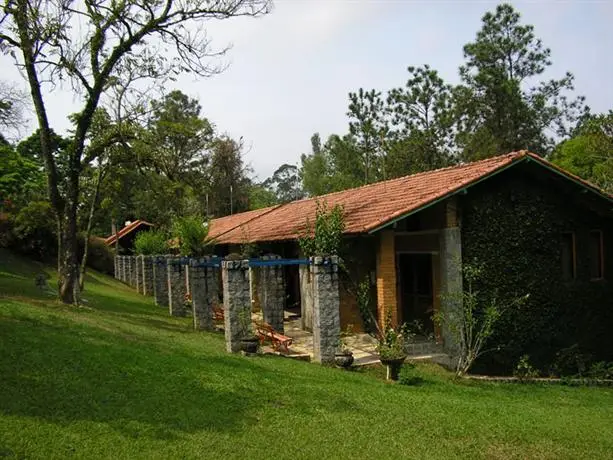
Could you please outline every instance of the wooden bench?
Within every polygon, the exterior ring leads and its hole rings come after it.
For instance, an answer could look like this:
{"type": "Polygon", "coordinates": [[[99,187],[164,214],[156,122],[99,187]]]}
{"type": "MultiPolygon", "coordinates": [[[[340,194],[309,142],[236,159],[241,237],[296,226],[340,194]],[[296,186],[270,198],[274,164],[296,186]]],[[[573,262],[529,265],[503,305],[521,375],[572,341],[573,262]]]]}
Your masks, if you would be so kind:
{"type": "Polygon", "coordinates": [[[224,321],[224,311],[222,307],[217,306],[213,306],[213,319],[216,321],[224,321]]]}
{"type": "Polygon", "coordinates": [[[256,333],[260,340],[261,345],[266,341],[270,341],[272,346],[273,350],[278,351],[282,350],[286,353],[289,353],[289,346],[293,343],[293,339],[278,332],[269,324],[265,322],[261,322],[256,324],[256,333]]]}

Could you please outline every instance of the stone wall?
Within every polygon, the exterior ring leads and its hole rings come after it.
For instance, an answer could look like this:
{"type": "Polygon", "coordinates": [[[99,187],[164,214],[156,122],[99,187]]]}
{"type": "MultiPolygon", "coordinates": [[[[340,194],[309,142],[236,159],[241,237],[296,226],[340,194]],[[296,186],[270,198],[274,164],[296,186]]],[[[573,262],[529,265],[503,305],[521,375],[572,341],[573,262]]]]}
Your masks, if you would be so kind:
{"type": "MultiPolygon", "coordinates": [[[[285,288],[283,272],[283,266],[277,265],[264,265],[257,268],[259,271],[260,302],[263,314],[264,321],[268,323],[276,330],[282,333],[284,332],[284,326],[285,288]]],[[[266,261],[280,259],[278,256],[265,256],[260,259],[266,261]]]]}
{"type": "Polygon", "coordinates": [[[135,287],[137,292],[142,294],[144,292],[143,275],[143,255],[135,256],[135,268],[136,272],[135,277],[135,287]]]}
{"type": "Polygon", "coordinates": [[[214,330],[213,313],[213,306],[217,299],[218,293],[218,275],[219,269],[213,266],[213,258],[206,257],[198,259],[190,259],[188,269],[194,326],[195,330],[214,330]]]}
{"type": "Polygon", "coordinates": [[[143,258],[142,263],[142,272],[143,286],[142,293],[145,295],[152,296],[154,293],[153,266],[153,256],[140,256],[143,258]]]}
{"type": "Polygon", "coordinates": [[[243,335],[244,326],[251,323],[251,304],[249,274],[249,265],[247,260],[241,260],[237,261],[222,261],[222,275],[226,348],[228,352],[234,353],[240,351],[240,340],[243,335]]]}
{"type": "Polygon", "coordinates": [[[168,307],[169,302],[168,287],[167,262],[167,256],[153,256],[153,292],[155,304],[162,307],[168,307]]]}
{"type": "Polygon", "coordinates": [[[136,264],[135,257],[133,256],[128,256],[128,270],[129,278],[128,282],[129,286],[133,287],[133,289],[136,285],[136,264]]]}
{"type": "Polygon", "coordinates": [[[167,260],[168,301],[169,311],[171,316],[187,316],[187,313],[185,305],[186,283],[185,265],[184,264],[182,258],[169,256],[167,260]]]}
{"type": "Polygon", "coordinates": [[[328,258],[316,257],[311,258],[310,268],[313,288],[313,343],[314,361],[327,364],[333,363],[340,336],[340,318],[339,277],[338,256],[328,258]]]}
{"type": "Polygon", "coordinates": [[[299,268],[300,292],[301,308],[301,329],[312,332],[313,328],[313,292],[310,266],[300,265],[299,268]]]}

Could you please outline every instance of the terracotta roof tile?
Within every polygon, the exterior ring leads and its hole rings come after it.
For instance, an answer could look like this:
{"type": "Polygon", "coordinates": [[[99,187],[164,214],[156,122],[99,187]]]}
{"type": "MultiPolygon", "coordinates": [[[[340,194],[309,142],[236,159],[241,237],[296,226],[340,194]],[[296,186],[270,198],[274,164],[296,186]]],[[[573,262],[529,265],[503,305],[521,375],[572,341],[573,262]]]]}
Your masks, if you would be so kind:
{"type": "Polygon", "coordinates": [[[153,227],[154,225],[150,223],[139,219],[132,222],[121,229],[116,233],[118,234],[113,234],[103,240],[107,246],[111,245],[115,243],[116,238],[120,239],[142,225],[153,227]]]}
{"type": "MultiPolygon", "coordinates": [[[[223,228],[224,233],[216,231],[218,244],[239,244],[264,241],[293,240],[304,234],[307,219],[313,220],[316,213],[317,202],[326,202],[329,208],[339,204],[343,206],[345,215],[345,233],[356,234],[369,232],[397,218],[418,210],[427,205],[451,195],[494,173],[522,160],[530,158],[547,166],[554,166],[534,154],[524,151],[519,151],[479,161],[416,174],[317,197],[292,202],[267,209],[257,216],[254,211],[235,215],[212,221],[212,229],[223,228]]],[[[576,178],[558,168],[553,167],[571,179],[576,178]]],[[[591,188],[603,193],[590,184],[581,181],[591,188]]]]}

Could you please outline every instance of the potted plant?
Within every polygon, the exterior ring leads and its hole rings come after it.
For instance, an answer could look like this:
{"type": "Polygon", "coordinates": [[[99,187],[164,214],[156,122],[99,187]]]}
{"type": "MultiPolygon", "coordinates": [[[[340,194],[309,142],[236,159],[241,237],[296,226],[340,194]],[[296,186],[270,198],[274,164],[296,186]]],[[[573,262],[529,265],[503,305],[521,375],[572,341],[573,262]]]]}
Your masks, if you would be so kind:
{"type": "Polygon", "coordinates": [[[335,365],[340,368],[347,369],[353,364],[354,360],[353,352],[349,349],[347,345],[343,339],[339,339],[336,352],[334,357],[335,365]]]}
{"type": "Polygon", "coordinates": [[[411,341],[411,334],[407,325],[404,325],[397,330],[391,326],[391,322],[388,318],[385,325],[382,330],[380,329],[377,337],[378,343],[376,348],[380,358],[381,363],[387,367],[387,380],[398,380],[398,376],[401,368],[407,356],[406,345],[411,341]]]}
{"type": "Polygon", "coordinates": [[[241,350],[248,354],[252,354],[257,353],[259,345],[259,338],[254,334],[252,325],[251,314],[251,310],[245,310],[239,313],[240,337],[241,335],[240,342],[241,350]]]}

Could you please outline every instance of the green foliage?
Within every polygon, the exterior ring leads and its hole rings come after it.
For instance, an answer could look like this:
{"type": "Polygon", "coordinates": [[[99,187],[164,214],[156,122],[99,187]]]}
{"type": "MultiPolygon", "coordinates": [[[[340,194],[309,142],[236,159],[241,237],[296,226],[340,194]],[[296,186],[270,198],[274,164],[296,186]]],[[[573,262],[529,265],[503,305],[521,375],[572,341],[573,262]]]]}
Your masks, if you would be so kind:
{"type": "Polygon", "coordinates": [[[610,193],[613,192],[613,110],[605,115],[600,115],[589,118],[579,127],[571,138],[558,145],[552,156],[552,161],[564,169],[575,174],[584,179],[589,181],[610,193]]]}
{"type": "Polygon", "coordinates": [[[134,248],[136,253],[140,255],[162,255],[168,253],[168,236],[166,232],[162,230],[149,230],[138,233],[134,242],[134,248]]]}
{"type": "Polygon", "coordinates": [[[529,360],[529,355],[522,355],[514,369],[513,375],[521,381],[526,381],[534,379],[539,376],[539,372],[532,365],[529,360]]]}
{"type": "Polygon", "coordinates": [[[426,380],[416,371],[416,366],[411,363],[405,363],[402,367],[399,373],[398,383],[402,385],[409,386],[419,386],[425,384],[426,380]]]}
{"type": "Polygon", "coordinates": [[[252,184],[249,190],[249,210],[254,210],[269,207],[278,204],[277,197],[275,193],[262,184],[252,184]]]}
{"type": "Polygon", "coordinates": [[[570,100],[569,95],[573,89],[573,75],[569,73],[557,80],[531,82],[528,90],[525,82],[537,79],[551,64],[551,51],[536,37],[533,26],[521,24],[520,14],[509,4],[499,4],[493,12],[487,12],[482,19],[482,26],[473,42],[464,46],[465,64],[459,68],[462,84],[454,89],[454,94],[458,123],[458,145],[465,159],[476,159],[520,149],[527,149],[545,155],[551,152],[557,138],[567,135],[570,129],[587,111],[582,97],[570,100]]]}
{"type": "Polygon", "coordinates": [[[465,261],[462,265],[463,291],[446,295],[442,299],[446,304],[444,311],[440,311],[434,318],[435,322],[443,325],[453,335],[457,353],[456,375],[461,376],[468,372],[478,358],[485,353],[493,350],[484,348],[494,332],[498,321],[505,310],[521,305],[529,296],[506,299],[500,299],[495,289],[486,293],[481,292],[476,288],[487,269],[483,263],[465,261]]]}
{"type": "Polygon", "coordinates": [[[299,170],[295,165],[283,164],[276,170],[271,177],[264,181],[263,185],[273,192],[275,195],[277,203],[285,203],[297,200],[304,197],[304,192],[302,189],[299,170]]]}
{"type": "Polygon", "coordinates": [[[8,144],[0,143],[0,202],[9,200],[16,206],[21,207],[31,200],[44,198],[44,194],[45,180],[39,163],[33,159],[21,155],[18,151],[8,144]]]}
{"type": "Polygon", "coordinates": [[[316,216],[313,228],[307,218],[306,228],[307,228],[306,234],[299,239],[299,245],[302,252],[306,257],[319,256],[329,256],[338,255],[341,248],[342,237],[345,227],[343,206],[335,205],[330,211],[326,202],[317,202],[316,216]]]}
{"type": "Polygon", "coordinates": [[[427,65],[420,67],[409,66],[406,85],[385,91],[360,89],[349,93],[348,116],[348,134],[334,135],[322,146],[318,135],[312,139],[312,152],[301,156],[303,185],[309,195],[314,196],[378,181],[443,167],[461,160],[475,160],[522,149],[528,149],[544,156],[550,154],[558,141],[567,137],[572,130],[588,113],[583,97],[573,95],[573,74],[567,73],[560,79],[543,80],[542,75],[551,66],[551,52],[536,35],[533,26],[522,23],[519,13],[510,4],[502,4],[484,15],[475,39],[463,47],[465,62],[459,69],[461,83],[455,86],[446,83],[434,69],[427,65]]]}
{"type": "Polygon", "coordinates": [[[406,323],[397,328],[392,327],[391,312],[387,314],[384,325],[377,325],[377,343],[376,350],[379,355],[381,360],[394,360],[406,358],[407,354],[406,347],[414,338],[414,334],[406,323]]]}
{"type": "Polygon", "coordinates": [[[56,254],[57,243],[56,226],[56,221],[53,209],[48,201],[32,201],[18,211],[13,223],[13,232],[16,242],[16,248],[19,252],[33,256],[41,260],[47,260],[56,254]]]}
{"type": "Polygon", "coordinates": [[[592,379],[609,379],[609,380],[613,379],[613,362],[608,362],[600,361],[592,364],[588,372],[588,377],[592,379]]]}
{"type": "MultiPolygon", "coordinates": [[[[463,260],[478,260],[488,268],[482,272],[476,288],[484,297],[486,303],[495,299],[506,304],[529,293],[530,297],[520,305],[504,310],[489,341],[496,349],[480,358],[475,364],[476,371],[503,374],[510,374],[521,355],[528,354],[537,368],[546,370],[555,364],[557,353],[566,348],[591,360],[611,361],[613,317],[611,307],[612,292],[609,283],[590,282],[589,253],[589,231],[600,227],[607,233],[609,228],[603,220],[583,207],[579,208],[567,199],[565,195],[537,184],[521,171],[509,172],[504,179],[483,184],[463,198],[462,239],[463,260]],[[569,281],[564,279],[562,271],[561,238],[562,232],[575,231],[577,262],[577,279],[569,281]]],[[[605,243],[606,258],[612,257],[605,243]]]]}
{"type": "Polygon", "coordinates": [[[210,248],[207,241],[208,231],[208,224],[202,217],[196,216],[177,218],[173,223],[173,237],[176,238],[179,246],[179,251],[182,256],[186,256],[197,257],[206,254],[210,248]]]}
{"type": "Polygon", "coordinates": [[[371,286],[368,274],[363,280],[358,283],[356,295],[356,301],[359,309],[365,332],[370,333],[375,333],[377,329],[374,309],[371,300],[371,286]]]}
{"type": "MultiPolygon", "coordinates": [[[[90,237],[88,245],[88,249],[87,266],[101,273],[104,273],[112,276],[114,272],[114,261],[115,253],[113,249],[105,244],[103,239],[95,237],[90,237]]],[[[83,245],[83,239],[79,242],[83,245]]]]}

